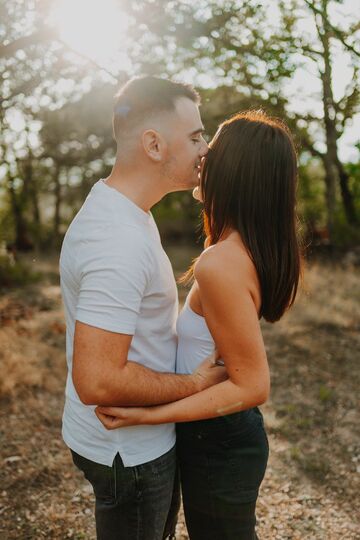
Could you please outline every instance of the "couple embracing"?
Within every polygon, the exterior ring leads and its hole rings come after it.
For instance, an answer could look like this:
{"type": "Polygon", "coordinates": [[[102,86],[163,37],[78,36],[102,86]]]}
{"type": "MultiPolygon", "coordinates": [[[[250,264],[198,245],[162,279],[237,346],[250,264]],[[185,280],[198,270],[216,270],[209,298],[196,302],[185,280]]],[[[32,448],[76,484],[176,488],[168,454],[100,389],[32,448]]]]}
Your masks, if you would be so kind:
{"type": "Polygon", "coordinates": [[[191,540],[255,540],[255,508],[268,457],[268,443],[259,406],[268,398],[270,385],[269,370],[259,322],[261,318],[274,323],[294,303],[301,266],[296,232],[295,198],[297,174],[296,157],[291,135],[283,123],[260,112],[239,113],[222,124],[208,147],[203,137],[204,129],[199,112],[199,96],[191,86],[153,77],[131,79],[117,94],[112,123],[117,146],[116,162],[109,177],[97,182],[66,233],[60,259],[61,284],[67,324],[67,353],[68,373],[62,435],[72,454],[73,461],[93,486],[96,500],[95,513],[98,540],[161,540],[174,537],[180,495],[180,477],[186,523],[191,540]],[[179,317],[176,285],[171,266],[162,246],[150,209],[168,193],[190,189],[203,204],[206,248],[187,273],[193,284],[179,317]]]}

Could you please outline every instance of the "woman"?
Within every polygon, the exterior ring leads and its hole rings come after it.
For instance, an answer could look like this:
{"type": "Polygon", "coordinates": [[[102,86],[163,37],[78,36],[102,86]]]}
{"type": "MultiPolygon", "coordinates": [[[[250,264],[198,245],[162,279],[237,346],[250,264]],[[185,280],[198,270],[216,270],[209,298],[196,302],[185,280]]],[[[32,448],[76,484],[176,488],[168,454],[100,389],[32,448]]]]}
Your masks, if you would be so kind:
{"type": "Polygon", "coordinates": [[[270,384],[269,371],[259,321],[262,317],[269,322],[276,322],[294,302],[300,274],[300,257],[296,231],[295,197],[297,177],[296,154],[290,133],[283,123],[260,112],[252,111],[236,115],[223,123],[210,144],[210,150],[203,163],[200,184],[193,195],[204,202],[204,227],[207,238],[206,248],[190,271],[193,276],[193,284],[178,320],[177,372],[192,372],[216,347],[228,373],[228,380],[199,393],[176,402],[149,408],[98,408],[97,413],[102,422],[110,429],[126,425],[177,422],[177,443],[186,523],[191,540],[255,539],[255,507],[259,488],[265,472],[268,455],[268,445],[261,414],[257,407],[268,399],[270,384]]]}

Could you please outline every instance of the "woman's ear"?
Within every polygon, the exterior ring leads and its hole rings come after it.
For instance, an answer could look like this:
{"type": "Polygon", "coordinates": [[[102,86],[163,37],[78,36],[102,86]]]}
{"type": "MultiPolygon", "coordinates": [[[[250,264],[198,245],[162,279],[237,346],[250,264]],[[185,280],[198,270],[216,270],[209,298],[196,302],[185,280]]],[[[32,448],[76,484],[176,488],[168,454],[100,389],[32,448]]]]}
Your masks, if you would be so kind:
{"type": "Polygon", "coordinates": [[[200,186],[196,186],[193,190],[192,195],[194,199],[202,203],[203,201],[202,195],[201,191],[200,186]]]}
{"type": "Polygon", "coordinates": [[[162,160],[164,151],[164,141],[160,134],[154,130],[150,129],[145,131],[142,135],[142,141],[143,147],[147,156],[152,160],[158,162],[162,160]]]}

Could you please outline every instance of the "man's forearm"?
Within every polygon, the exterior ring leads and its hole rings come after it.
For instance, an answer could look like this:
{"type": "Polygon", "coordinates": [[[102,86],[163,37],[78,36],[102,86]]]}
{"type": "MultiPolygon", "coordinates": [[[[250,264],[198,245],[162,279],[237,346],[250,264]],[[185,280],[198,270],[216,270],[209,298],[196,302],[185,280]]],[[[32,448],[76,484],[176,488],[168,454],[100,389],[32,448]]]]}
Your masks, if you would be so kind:
{"type": "Polygon", "coordinates": [[[120,406],[154,405],[166,403],[178,400],[203,390],[205,387],[204,381],[200,374],[185,375],[157,372],[135,362],[129,361],[124,366],[114,370],[99,374],[97,385],[92,384],[93,390],[88,392],[84,400],[80,397],[87,405],[120,406]]]}

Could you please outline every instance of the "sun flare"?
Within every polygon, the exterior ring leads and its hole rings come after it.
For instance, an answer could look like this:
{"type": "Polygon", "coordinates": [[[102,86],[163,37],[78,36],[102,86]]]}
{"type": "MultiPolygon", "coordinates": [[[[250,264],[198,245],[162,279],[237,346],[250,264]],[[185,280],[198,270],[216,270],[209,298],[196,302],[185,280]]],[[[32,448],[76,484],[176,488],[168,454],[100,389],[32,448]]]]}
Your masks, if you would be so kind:
{"type": "Polygon", "coordinates": [[[57,0],[52,15],[52,22],[57,28],[61,39],[74,50],[100,63],[108,63],[118,51],[126,51],[126,33],[128,22],[126,15],[121,11],[114,0],[61,0],[57,0]]]}

